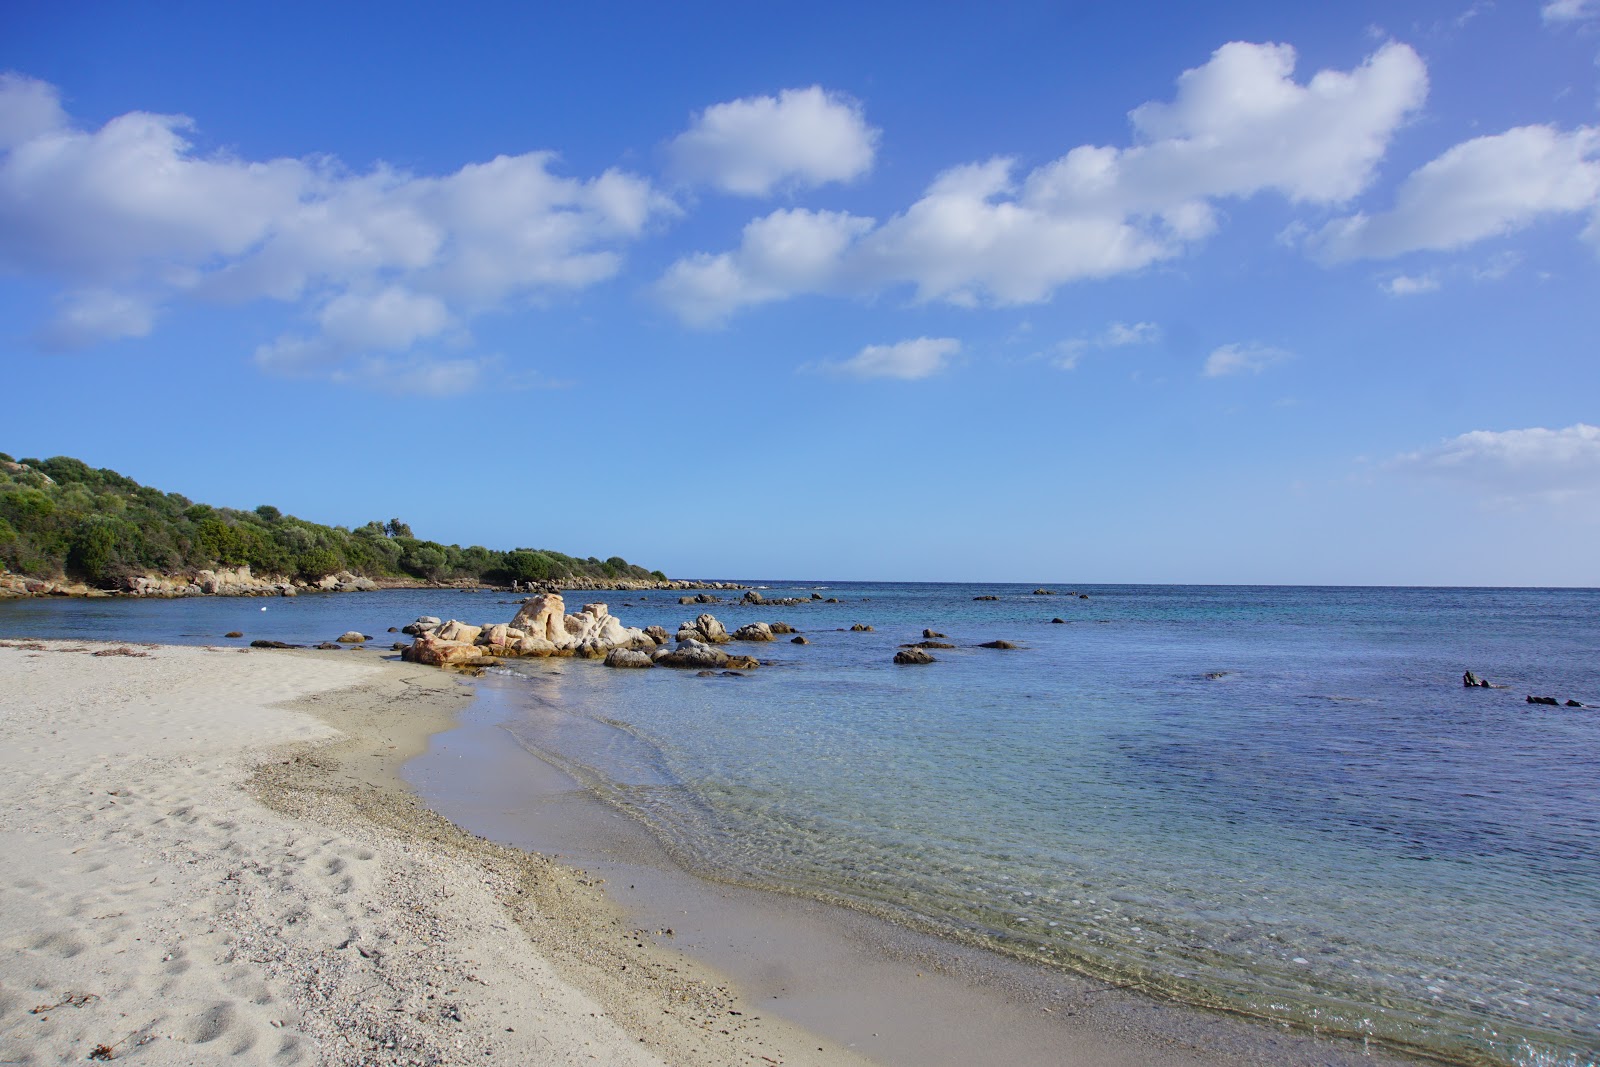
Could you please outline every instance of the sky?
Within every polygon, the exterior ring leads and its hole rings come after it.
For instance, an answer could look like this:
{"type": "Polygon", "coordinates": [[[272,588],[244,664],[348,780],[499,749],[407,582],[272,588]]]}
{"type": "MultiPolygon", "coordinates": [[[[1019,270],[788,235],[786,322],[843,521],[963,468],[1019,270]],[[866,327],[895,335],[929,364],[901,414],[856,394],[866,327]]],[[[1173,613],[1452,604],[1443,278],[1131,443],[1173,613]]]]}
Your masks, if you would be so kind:
{"type": "Polygon", "coordinates": [[[0,449],[18,458],[69,455],[192,499],[351,526],[396,516],[435,541],[624,558],[680,577],[840,580],[1600,586],[1600,0],[1381,3],[655,4],[123,4],[9,0],[0,18],[0,449]]]}

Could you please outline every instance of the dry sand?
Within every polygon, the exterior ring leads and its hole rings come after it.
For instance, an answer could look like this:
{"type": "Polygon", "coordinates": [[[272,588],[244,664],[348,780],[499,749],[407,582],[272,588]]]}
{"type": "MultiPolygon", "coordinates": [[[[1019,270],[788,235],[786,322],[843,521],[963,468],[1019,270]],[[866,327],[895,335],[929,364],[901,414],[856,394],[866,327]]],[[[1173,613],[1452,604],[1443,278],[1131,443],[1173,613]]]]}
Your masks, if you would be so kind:
{"type": "Polygon", "coordinates": [[[636,932],[584,873],[473,837],[419,806],[394,778],[395,768],[447,724],[471,694],[450,674],[385,662],[371,653],[306,653],[179,647],[111,646],[64,642],[0,642],[0,1063],[42,1064],[104,1059],[161,1064],[828,1064],[863,1062],[782,1020],[762,1018],[710,973],[636,932]]]}

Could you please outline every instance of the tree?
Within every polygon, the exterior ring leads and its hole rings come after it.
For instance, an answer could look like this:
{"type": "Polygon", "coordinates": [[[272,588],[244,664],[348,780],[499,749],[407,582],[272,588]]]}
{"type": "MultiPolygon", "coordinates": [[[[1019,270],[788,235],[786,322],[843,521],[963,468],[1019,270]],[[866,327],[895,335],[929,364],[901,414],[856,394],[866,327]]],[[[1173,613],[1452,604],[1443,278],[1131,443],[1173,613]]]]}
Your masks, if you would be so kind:
{"type": "Polygon", "coordinates": [[[400,538],[414,538],[411,527],[398,518],[391,518],[384,528],[389,537],[400,538]]]}

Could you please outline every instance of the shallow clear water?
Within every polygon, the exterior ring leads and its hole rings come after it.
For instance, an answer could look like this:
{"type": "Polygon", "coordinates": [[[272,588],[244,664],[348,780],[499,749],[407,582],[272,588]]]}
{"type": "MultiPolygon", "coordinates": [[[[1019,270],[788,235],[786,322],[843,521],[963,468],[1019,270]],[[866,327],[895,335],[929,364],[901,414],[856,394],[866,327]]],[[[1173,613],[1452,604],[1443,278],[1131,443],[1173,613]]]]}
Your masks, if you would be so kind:
{"type": "MultiPolygon", "coordinates": [[[[792,607],[678,606],[675,594],[600,594],[627,623],[668,625],[708,609],[728,624],[785,619],[813,643],[742,646],[773,662],[741,679],[570,665],[527,664],[561,699],[530,702],[513,733],[652,826],[691,867],[718,877],[842,901],[959,938],[1190,1001],[1382,1040],[1468,1063],[1592,1064],[1600,1047],[1600,711],[1525,704],[1528,692],[1600,705],[1600,591],[1081,586],[1091,599],[1030,595],[1031,586],[836,584],[820,592],[845,602],[792,607]],[[894,667],[891,654],[928,626],[958,645],[927,667],[894,667]],[[1458,681],[1467,667],[1510,689],[1466,690],[1458,681]],[[1011,651],[972,647],[997,637],[1023,646],[1011,651]]],[[[257,601],[41,602],[0,605],[0,633],[193,641],[230,629],[289,640],[322,640],[353,627],[375,635],[422,612],[496,622],[514,613],[494,594],[408,592],[257,601]]],[[[771,584],[765,595],[809,595],[814,586],[771,584]]]]}

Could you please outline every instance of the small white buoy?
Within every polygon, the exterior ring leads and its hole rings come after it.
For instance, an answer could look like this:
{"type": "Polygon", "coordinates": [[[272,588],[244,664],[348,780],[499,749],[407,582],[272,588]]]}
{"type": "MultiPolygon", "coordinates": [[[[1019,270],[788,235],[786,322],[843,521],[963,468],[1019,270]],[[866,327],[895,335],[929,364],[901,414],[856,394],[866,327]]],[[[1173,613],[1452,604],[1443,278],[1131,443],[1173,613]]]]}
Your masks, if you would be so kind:
{"type": "Polygon", "coordinates": [[[266,606],[262,606],[260,610],[264,612],[268,610],[266,606]]]}

